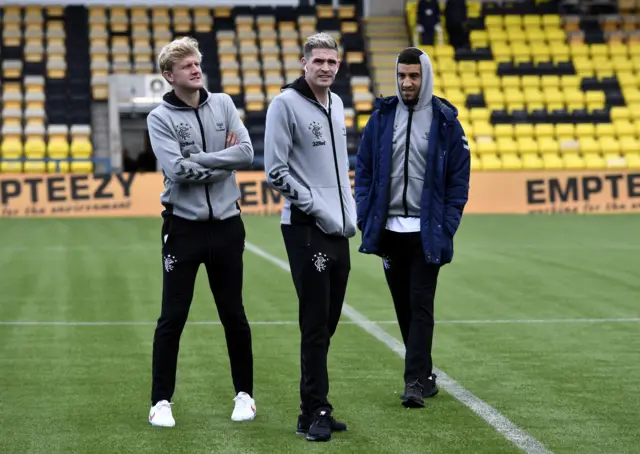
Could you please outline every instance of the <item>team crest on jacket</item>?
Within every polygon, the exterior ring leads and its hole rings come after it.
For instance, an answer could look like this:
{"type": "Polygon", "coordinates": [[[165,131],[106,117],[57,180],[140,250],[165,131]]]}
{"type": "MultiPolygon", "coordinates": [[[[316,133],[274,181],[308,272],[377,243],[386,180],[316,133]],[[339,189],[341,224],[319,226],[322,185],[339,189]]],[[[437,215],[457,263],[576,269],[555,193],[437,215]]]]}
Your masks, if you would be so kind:
{"type": "Polygon", "coordinates": [[[325,140],[320,140],[323,138],[322,125],[314,121],[309,124],[309,129],[312,133],[316,139],[312,144],[313,147],[322,146],[326,144],[325,140]]]}
{"type": "Polygon", "coordinates": [[[322,272],[326,269],[326,265],[329,259],[328,259],[327,255],[322,253],[317,253],[319,254],[314,254],[313,259],[314,266],[315,266],[318,272],[322,272]]]}
{"type": "Polygon", "coordinates": [[[181,141],[187,141],[190,137],[190,128],[188,124],[184,123],[179,123],[175,125],[175,127],[176,133],[181,141]]]}
{"type": "Polygon", "coordinates": [[[179,123],[174,125],[175,131],[178,136],[180,149],[182,151],[184,148],[195,144],[195,141],[191,140],[191,129],[189,125],[185,123],[179,123]]]}

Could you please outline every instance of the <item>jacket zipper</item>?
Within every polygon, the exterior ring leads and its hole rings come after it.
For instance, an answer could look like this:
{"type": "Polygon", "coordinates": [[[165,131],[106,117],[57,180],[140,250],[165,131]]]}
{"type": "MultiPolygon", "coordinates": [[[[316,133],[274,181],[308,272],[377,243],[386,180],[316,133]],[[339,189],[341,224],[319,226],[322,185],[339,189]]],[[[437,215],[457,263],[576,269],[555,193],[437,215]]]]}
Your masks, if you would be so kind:
{"type": "Polygon", "coordinates": [[[410,146],[411,128],[413,112],[413,108],[411,106],[409,109],[409,116],[408,120],[406,138],[404,162],[404,182],[403,199],[404,215],[409,216],[407,197],[409,178],[409,162],[410,146]]]}
{"type": "Polygon", "coordinates": [[[334,137],[334,133],[332,124],[331,113],[331,108],[330,105],[328,111],[325,111],[328,119],[331,138],[335,169],[336,173],[338,188],[339,195],[341,208],[342,220],[342,224],[343,234],[345,231],[345,225],[346,227],[344,204],[341,184],[339,172],[339,166],[337,158],[337,154],[334,137]]]}
{"type": "MultiPolygon", "coordinates": [[[[203,152],[207,153],[206,152],[206,142],[204,128],[198,112],[198,108],[194,108],[194,110],[199,126],[201,134],[201,138],[203,146],[203,152]]],[[[210,184],[205,184],[204,187],[206,198],[209,214],[209,221],[213,221],[213,212],[209,192],[210,184]]]]}

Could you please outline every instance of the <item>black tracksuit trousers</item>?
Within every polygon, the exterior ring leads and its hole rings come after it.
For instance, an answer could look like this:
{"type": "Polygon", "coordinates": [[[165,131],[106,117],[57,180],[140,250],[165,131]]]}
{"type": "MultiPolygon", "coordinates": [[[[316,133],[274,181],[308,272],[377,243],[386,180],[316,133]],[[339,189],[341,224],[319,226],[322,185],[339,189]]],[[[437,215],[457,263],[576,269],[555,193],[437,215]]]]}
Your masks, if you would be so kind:
{"type": "Polygon", "coordinates": [[[385,275],[392,297],[401,333],[406,350],[404,379],[406,383],[418,379],[424,385],[428,376],[432,374],[432,345],[434,329],[434,303],[437,280],[440,266],[427,264],[425,257],[419,232],[401,233],[385,230],[382,237],[380,248],[383,261],[385,275]]]}
{"type": "Polygon", "coordinates": [[[336,331],[344,301],[350,269],[350,255],[348,238],[343,237],[327,235],[312,224],[282,225],[282,231],[291,270],[292,277],[299,303],[299,324],[301,332],[301,372],[300,389],[301,409],[303,413],[312,413],[320,408],[333,409],[328,400],[329,384],[327,361],[330,340],[336,331]]]}
{"type": "Polygon", "coordinates": [[[162,228],[162,255],[163,277],[162,310],[158,320],[153,342],[152,386],[152,405],[161,400],[171,401],[175,388],[176,373],[180,338],[187,319],[194,292],[196,276],[201,263],[205,265],[210,286],[225,333],[233,383],[236,393],[243,391],[253,396],[253,362],[251,332],[244,309],[242,296],[243,280],[243,258],[245,235],[244,225],[239,215],[225,220],[212,222],[190,221],[173,216],[166,216],[162,228]]]}

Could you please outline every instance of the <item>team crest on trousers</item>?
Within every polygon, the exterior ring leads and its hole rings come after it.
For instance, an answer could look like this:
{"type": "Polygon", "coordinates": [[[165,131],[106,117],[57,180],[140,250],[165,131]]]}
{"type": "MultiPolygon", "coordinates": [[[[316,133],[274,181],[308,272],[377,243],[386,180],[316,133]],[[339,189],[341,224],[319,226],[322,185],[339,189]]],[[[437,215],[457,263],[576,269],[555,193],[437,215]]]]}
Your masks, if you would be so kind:
{"type": "Polygon", "coordinates": [[[322,272],[326,269],[327,263],[329,260],[326,254],[320,253],[314,255],[312,260],[318,272],[322,272]]]}
{"type": "Polygon", "coordinates": [[[176,262],[176,257],[169,254],[164,257],[164,265],[166,272],[169,272],[173,270],[176,262]]]}

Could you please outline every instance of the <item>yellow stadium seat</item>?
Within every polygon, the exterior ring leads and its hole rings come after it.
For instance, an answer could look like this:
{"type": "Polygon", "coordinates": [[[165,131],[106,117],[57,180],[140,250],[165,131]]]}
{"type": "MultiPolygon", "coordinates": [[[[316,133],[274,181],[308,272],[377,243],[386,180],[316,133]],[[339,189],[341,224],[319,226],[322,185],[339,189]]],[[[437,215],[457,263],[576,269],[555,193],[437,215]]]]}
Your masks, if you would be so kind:
{"type": "Polygon", "coordinates": [[[8,136],[4,138],[0,146],[0,154],[5,158],[9,158],[11,159],[20,157],[23,153],[23,144],[21,140],[15,137],[8,136]]]}
{"type": "Polygon", "coordinates": [[[516,153],[507,153],[501,155],[502,167],[505,170],[518,170],[522,169],[523,165],[522,160],[516,153]]]}
{"type": "Polygon", "coordinates": [[[492,51],[495,61],[500,62],[510,61],[512,56],[511,49],[510,45],[502,44],[493,44],[492,47],[492,51]]]}
{"type": "Polygon", "coordinates": [[[498,140],[502,138],[512,138],[514,129],[512,124],[496,124],[494,127],[494,135],[498,140]]]}
{"type": "Polygon", "coordinates": [[[589,137],[593,137],[595,134],[595,128],[594,124],[590,123],[580,123],[582,124],[577,124],[575,127],[575,133],[576,137],[580,138],[589,137]]]}
{"type": "Polygon", "coordinates": [[[530,170],[540,170],[544,168],[544,164],[542,158],[538,155],[533,153],[531,154],[526,154],[522,156],[523,169],[530,170]]]}
{"type": "Polygon", "coordinates": [[[524,92],[524,97],[525,101],[528,106],[545,106],[543,101],[544,97],[542,91],[537,88],[523,88],[524,92]]]}
{"type": "Polygon", "coordinates": [[[592,58],[603,57],[608,58],[609,54],[609,47],[605,44],[590,44],[589,47],[589,53],[591,57],[592,58]]]}
{"type": "Polygon", "coordinates": [[[636,121],[640,120],[640,104],[630,104],[629,106],[629,110],[630,118],[634,119],[636,121]]]}
{"type": "Polygon", "coordinates": [[[504,94],[501,90],[497,89],[484,89],[484,96],[485,102],[489,109],[493,110],[502,109],[504,106],[505,101],[504,98],[504,94]]]}
{"type": "Polygon", "coordinates": [[[492,89],[500,89],[502,83],[501,78],[494,74],[488,73],[480,73],[480,84],[483,88],[483,90],[492,89]]]}
{"type": "Polygon", "coordinates": [[[599,123],[595,125],[595,135],[600,138],[609,137],[613,138],[616,134],[615,126],[611,123],[599,123]]]}
{"type": "Polygon", "coordinates": [[[461,80],[461,85],[464,93],[469,94],[476,94],[481,93],[481,83],[479,78],[474,73],[467,75],[463,75],[460,80],[461,80]]]}
{"type": "Polygon", "coordinates": [[[612,154],[620,154],[620,144],[616,137],[600,137],[598,140],[600,144],[600,148],[603,153],[611,155],[612,154]]]}
{"type": "Polygon", "coordinates": [[[620,151],[624,154],[636,153],[640,153],[640,141],[633,137],[622,137],[619,142],[620,144],[620,151]]]}
{"type": "Polygon", "coordinates": [[[93,170],[93,163],[89,161],[76,161],[72,160],[71,163],[70,167],[70,171],[73,173],[91,173],[93,170]]]}
{"type": "Polygon", "coordinates": [[[24,172],[35,173],[44,173],[46,170],[46,163],[43,159],[39,161],[25,161],[23,165],[23,170],[24,172]]]}
{"type": "Polygon", "coordinates": [[[554,125],[546,123],[540,123],[534,125],[534,136],[539,139],[546,137],[554,137],[554,125]]]}
{"type": "Polygon", "coordinates": [[[519,153],[523,154],[538,154],[538,144],[533,138],[529,137],[518,137],[517,140],[519,153]]]}
{"type": "Polygon", "coordinates": [[[42,138],[33,137],[27,139],[24,144],[24,151],[25,157],[32,159],[40,159],[44,157],[46,150],[46,144],[42,138]]]}
{"type": "Polygon", "coordinates": [[[628,54],[629,50],[627,45],[622,43],[616,42],[609,42],[608,47],[609,47],[608,52],[611,57],[621,57],[626,58],[628,54]]]}
{"type": "Polygon", "coordinates": [[[520,77],[518,76],[504,76],[501,80],[501,86],[503,90],[512,89],[520,89],[521,85],[520,77]]]}
{"type": "Polygon", "coordinates": [[[635,104],[640,104],[640,91],[637,87],[632,89],[623,89],[623,95],[625,100],[628,105],[635,104]]]}
{"type": "Polygon", "coordinates": [[[555,139],[546,137],[538,139],[538,148],[540,153],[545,154],[557,154],[559,151],[559,143],[555,139]]]}
{"type": "Polygon", "coordinates": [[[465,61],[457,61],[457,71],[461,76],[470,75],[477,77],[476,74],[478,72],[477,67],[477,61],[463,60],[465,61]]]}
{"type": "Polygon", "coordinates": [[[514,135],[517,140],[523,138],[530,138],[534,136],[534,131],[533,124],[516,124],[514,127],[514,135]]]}
{"type": "Polygon", "coordinates": [[[615,122],[621,120],[629,120],[630,118],[630,111],[628,107],[624,106],[616,106],[611,108],[610,115],[612,121],[615,122]]]}
{"type": "Polygon", "coordinates": [[[562,158],[564,163],[564,168],[571,170],[579,170],[585,168],[585,162],[578,152],[568,152],[562,154],[562,158]]]}
{"type": "Polygon", "coordinates": [[[482,168],[485,170],[502,170],[502,163],[499,157],[495,154],[484,154],[480,156],[482,164],[482,168]]]}
{"type": "Polygon", "coordinates": [[[562,157],[556,153],[546,153],[542,155],[544,164],[544,168],[548,170],[558,170],[564,168],[564,163],[562,157]]]}
{"type": "Polygon", "coordinates": [[[497,148],[498,152],[502,155],[513,153],[516,153],[518,150],[518,144],[513,138],[509,137],[501,137],[497,139],[497,148]]]}
{"type": "Polygon", "coordinates": [[[493,140],[494,133],[492,124],[488,122],[479,121],[473,123],[473,132],[475,140],[478,141],[478,139],[489,139],[493,140]]]}
{"type": "Polygon", "coordinates": [[[634,63],[625,56],[621,56],[619,57],[615,57],[612,62],[613,64],[613,69],[617,72],[622,72],[633,71],[634,67],[634,63]]]}
{"type": "Polygon", "coordinates": [[[482,60],[477,63],[477,65],[478,73],[482,75],[484,73],[488,73],[494,75],[497,73],[498,64],[496,61],[490,60],[482,60]]]}
{"type": "Polygon", "coordinates": [[[601,109],[605,107],[605,93],[601,91],[587,91],[585,97],[586,103],[589,109],[601,109]]]}
{"type": "Polygon", "coordinates": [[[627,168],[632,169],[640,169],[640,153],[636,152],[637,153],[632,153],[625,155],[627,166],[627,168]]]}
{"type": "Polygon", "coordinates": [[[584,153],[585,165],[586,168],[592,170],[601,170],[606,168],[606,162],[602,156],[602,155],[594,153],[589,153],[585,154],[584,153]]]}
{"type": "Polygon", "coordinates": [[[470,34],[470,41],[473,48],[488,47],[489,43],[489,36],[487,31],[481,30],[472,30],[470,34]]]}
{"type": "Polygon", "coordinates": [[[524,91],[525,90],[534,89],[538,89],[540,86],[540,80],[539,76],[535,75],[527,75],[521,77],[521,85],[524,91]]]}
{"type": "Polygon", "coordinates": [[[507,108],[510,112],[514,110],[520,110],[524,109],[525,103],[525,99],[524,95],[520,89],[515,89],[511,88],[504,91],[505,95],[505,99],[507,106],[507,108]]]}
{"type": "Polygon", "coordinates": [[[627,120],[619,120],[614,122],[615,133],[618,138],[627,137],[634,137],[636,134],[636,129],[634,123],[627,120]]]}
{"type": "Polygon", "coordinates": [[[492,140],[481,140],[476,142],[476,150],[480,155],[491,154],[497,154],[497,143],[492,140]]]}
{"type": "Polygon", "coordinates": [[[488,108],[474,108],[469,110],[469,119],[473,122],[477,122],[477,121],[489,123],[491,112],[488,108]]]}
{"type": "Polygon", "coordinates": [[[5,173],[18,173],[22,172],[23,165],[22,162],[12,161],[3,161],[0,166],[0,172],[5,173]]]}
{"type": "Polygon", "coordinates": [[[575,136],[575,128],[574,124],[568,123],[561,123],[556,125],[555,132],[556,138],[559,140],[572,140],[575,136]]]}
{"type": "Polygon", "coordinates": [[[578,139],[579,143],[581,152],[585,155],[590,154],[598,154],[601,152],[600,143],[592,137],[581,137],[578,139]]]}

